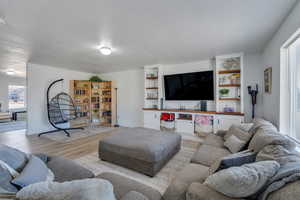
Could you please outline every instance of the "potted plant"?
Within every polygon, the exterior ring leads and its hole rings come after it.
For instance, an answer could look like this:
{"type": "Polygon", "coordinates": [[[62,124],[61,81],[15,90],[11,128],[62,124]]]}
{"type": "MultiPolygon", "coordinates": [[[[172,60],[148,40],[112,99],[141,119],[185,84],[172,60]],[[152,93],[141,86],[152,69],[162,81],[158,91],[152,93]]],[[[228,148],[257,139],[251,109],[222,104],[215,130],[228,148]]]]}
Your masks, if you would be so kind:
{"type": "Polygon", "coordinates": [[[219,92],[221,97],[228,97],[229,93],[230,90],[226,88],[222,88],[224,89],[220,89],[219,92]]]}

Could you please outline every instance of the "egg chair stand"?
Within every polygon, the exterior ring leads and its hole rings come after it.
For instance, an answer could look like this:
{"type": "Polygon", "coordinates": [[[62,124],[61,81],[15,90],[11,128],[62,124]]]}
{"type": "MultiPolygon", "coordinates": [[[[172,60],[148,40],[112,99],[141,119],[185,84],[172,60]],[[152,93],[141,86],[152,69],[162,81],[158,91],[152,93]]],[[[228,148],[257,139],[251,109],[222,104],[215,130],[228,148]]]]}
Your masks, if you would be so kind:
{"type": "Polygon", "coordinates": [[[58,127],[59,124],[63,124],[68,122],[77,118],[77,112],[76,108],[72,99],[67,93],[63,92],[62,92],[58,94],[50,100],[49,95],[51,89],[56,83],[64,81],[62,80],[64,79],[60,79],[55,81],[50,84],[47,90],[47,107],[48,119],[49,123],[56,129],[49,131],[40,133],[38,136],[55,132],[63,131],[69,138],[70,136],[69,130],[81,130],[85,129],[81,127],[71,128],[64,128],[58,127]]]}

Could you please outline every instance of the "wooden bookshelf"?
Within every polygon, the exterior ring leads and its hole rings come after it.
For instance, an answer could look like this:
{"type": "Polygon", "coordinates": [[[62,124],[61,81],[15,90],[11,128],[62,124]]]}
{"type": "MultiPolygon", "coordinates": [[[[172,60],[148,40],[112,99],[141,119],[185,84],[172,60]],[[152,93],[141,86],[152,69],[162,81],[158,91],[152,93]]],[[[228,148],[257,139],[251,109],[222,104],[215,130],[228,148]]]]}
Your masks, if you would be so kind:
{"type": "Polygon", "coordinates": [[[220,101],[240,101],[240,98],[219,98],[220,101]]]}
{"type": "Polygon", "coordinates": [[[158,87],[149,87],[145,89],[152,90],[156,90],[157,89],[158,91],[158,87]]]}
{"type": "Polygon", "coordinates": [[[242,85],[238,84],[222,84],[224,85],[219,85],[219,87],[239,87],[242,85]]]}
{"type": "Polygon", "coordinates": [[[229,74],[234,73],[238,73],[242,72],[238,69],[239,70],[225,70],[217,72],[220,74],[229,74]]]}
{"type": "Polygon", "coordinates": [[[159,78],[157,77],[146,77],[146,79],[151,80],[157,80],[159,78]]]}
{"type": "Polygon", "coordinates": [[[70,83],[70,93],[74,101],[74,103],[78,111],[79,118],[71,122],[71,126],[75,127],[84,126],[91,124],[107,126],[113,126],[116,121],[116,117],[115,110],[116,112],[115,92],[114,81],[94,82],[82,80],[71,80],[70,83]]]}

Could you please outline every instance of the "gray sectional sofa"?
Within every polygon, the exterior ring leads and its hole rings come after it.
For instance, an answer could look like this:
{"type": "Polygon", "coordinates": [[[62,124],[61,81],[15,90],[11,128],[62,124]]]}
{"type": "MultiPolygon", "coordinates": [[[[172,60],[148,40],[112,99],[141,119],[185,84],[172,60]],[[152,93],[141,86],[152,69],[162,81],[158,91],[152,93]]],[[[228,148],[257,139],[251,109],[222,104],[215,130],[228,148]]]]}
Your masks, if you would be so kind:
{"type": "MultiPolygon", "coordinates": [[[[210,170],[215,162],[221,158],[232,154],[229,149],[224,146],[226,131],[221,131],[216,134],[211,134],[206,137],[194,155],[191,161],[185,168],[178,172],[177,176],[171,183],[165,192],[162,196],[154,189],[122,176],[110,173],[104,173],[97,177],[111,181],[114,186],[116,195],[118,199],[128,192],[131,191],[136,191],[142,194],[150,200],[238,200],[240,199],[228,197],[218,192],[203,184],[204,182],[210,174],[210,170]]],[[[291,140],[277,132],[277,129],[271,123],[261,119],[257,119],[250,127],[248,123],[239,128],[252,133],[252,138],[246,146],[245,148],[251,148],[258,152],[268,145],[274,146],[278,145],[290,150],[295,148],[295,143],[291,140]]],[[[300,193],[300,181],[295,181],[276,191],[270,194],[267,199],[270,200],[286,200],[299,199],[300,193]]],[[[280,163],[295,162],[300,162],[300,156],[298,153],[294,152],[295,153],[281,154],[277,157],[271,155],[265,159],[275,160],[280,163]]],[[[136,198],[136,200],[142,200],[142,198],[136,198]]]]}

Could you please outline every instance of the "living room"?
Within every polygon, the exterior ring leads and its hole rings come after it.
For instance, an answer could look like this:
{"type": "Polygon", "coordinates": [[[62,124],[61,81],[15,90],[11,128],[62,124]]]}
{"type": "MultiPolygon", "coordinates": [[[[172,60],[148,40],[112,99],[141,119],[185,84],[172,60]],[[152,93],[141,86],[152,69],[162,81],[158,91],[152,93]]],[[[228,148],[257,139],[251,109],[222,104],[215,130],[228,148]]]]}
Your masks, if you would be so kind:
{"type": "Polygon", "coordinates": [[[0,2],[0,113],[0,199],[45,199],[162,200],[173,200],[289,199],[298,199],[300,194],[300,155],[299,150],[300,84],[300,2],[296,0],[268,0],[240,1],[236,0],[164,1],[74,1],[69,0],[59,1],[25,1],[5,0],[0,2]],[[23,125],[13,128],[11,123],[23,125]]]}

